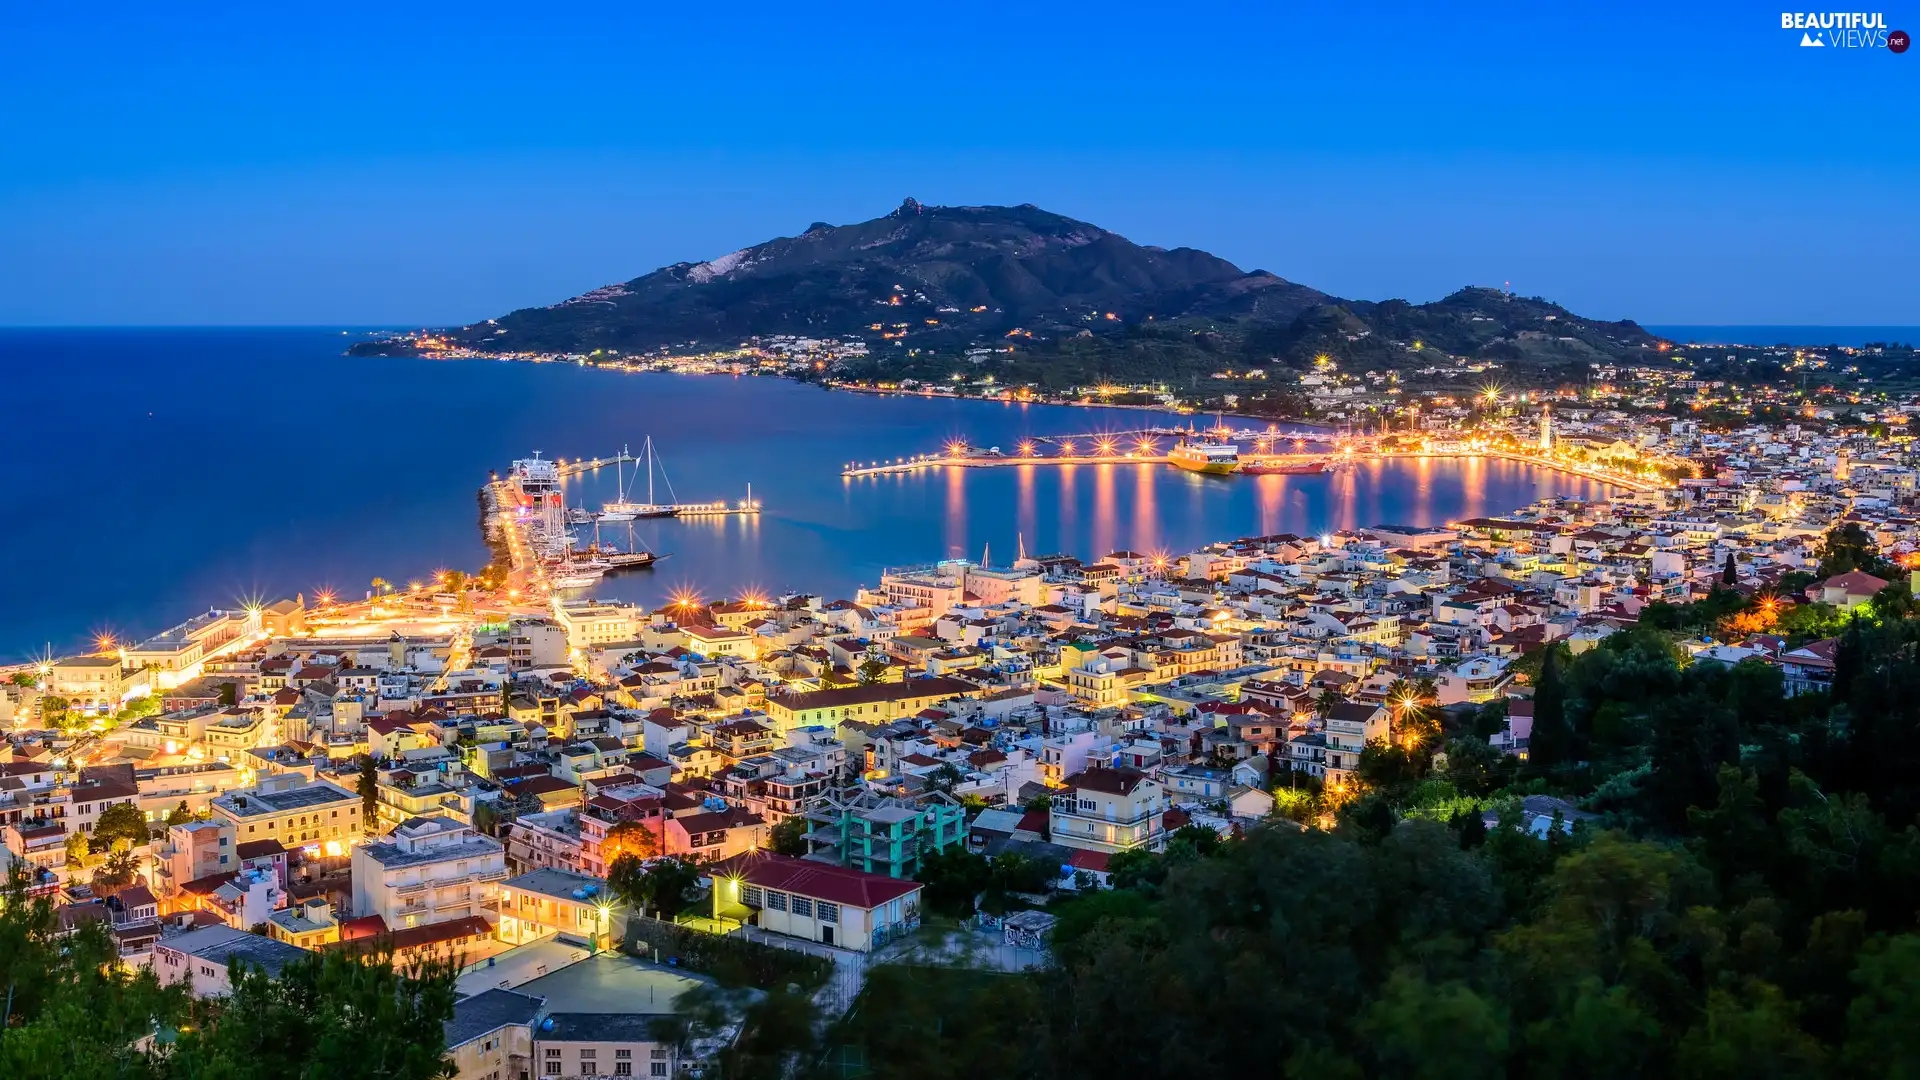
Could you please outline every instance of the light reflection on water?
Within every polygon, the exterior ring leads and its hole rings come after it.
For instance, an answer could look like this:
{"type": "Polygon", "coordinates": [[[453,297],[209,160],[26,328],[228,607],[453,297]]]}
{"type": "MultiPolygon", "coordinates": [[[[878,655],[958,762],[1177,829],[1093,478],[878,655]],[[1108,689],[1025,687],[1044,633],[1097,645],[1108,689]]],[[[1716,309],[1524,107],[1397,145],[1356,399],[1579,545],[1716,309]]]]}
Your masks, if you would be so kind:
{"type": "MultiPolygon", "coordinates": [[[[657,604],[676,583],[716,597],[750,586],[847,596],[886,567],[960,556],[1010,562],[1017,548],[1098,556],[1116,547],[1179,552],[1219,538],[1395,523],[1426,524],[1506,511],[1555,492],[1592,497],[1600,486],[1503,461],[1398,459],[1322,476],[1211,477],[1140,464],[931,469],[902,476],[842,479],[841,465],[935,451],[950,437],[1013,449],[1026,436],[1120,432],[1173,420],[1154,413],[832,393],[776,379],[628,375],[575,366],[343,357],[337,330],[0,330],[0,357],[18,401],[59,401],[88,386],[88,431],[77,439],[68,411],[17,409],[0,428],[0,457],[47,468],[33,492],[33,512],[14,514],[0,533],[0,559],[32,572],[0,576],[0,658],[75,647],[101,628],[135,639],[242,596],[362,595],[374,575],[403,583],[442,568],[476,569],[488,558],[477,527],[476,490],[489,474],[537,447],[555,459],[607,454],[653,435],[681,500],[741,499],[749,482],[767,510],[761,517],[636,522],[635,535],[669,557],[655,568],[608,579],[598,593],[657,604]]],[[[616,493],[614,468],[568,483],[574,501],[596,507],[616,493]]]]}

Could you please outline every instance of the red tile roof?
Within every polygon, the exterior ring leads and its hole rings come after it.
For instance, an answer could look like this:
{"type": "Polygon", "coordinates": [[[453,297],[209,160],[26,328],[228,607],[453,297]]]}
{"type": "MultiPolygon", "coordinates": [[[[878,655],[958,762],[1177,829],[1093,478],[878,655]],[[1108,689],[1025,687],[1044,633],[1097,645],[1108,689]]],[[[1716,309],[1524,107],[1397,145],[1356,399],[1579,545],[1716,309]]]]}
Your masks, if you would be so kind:
{"type": "Polygon", "coordinates": [[[737,875],[749,884],[798,894],[847,906],[870,909],[918,891],[923,887],[918,883],[757,850],[713,866],[712,872],[719,877],[737,875]]]}

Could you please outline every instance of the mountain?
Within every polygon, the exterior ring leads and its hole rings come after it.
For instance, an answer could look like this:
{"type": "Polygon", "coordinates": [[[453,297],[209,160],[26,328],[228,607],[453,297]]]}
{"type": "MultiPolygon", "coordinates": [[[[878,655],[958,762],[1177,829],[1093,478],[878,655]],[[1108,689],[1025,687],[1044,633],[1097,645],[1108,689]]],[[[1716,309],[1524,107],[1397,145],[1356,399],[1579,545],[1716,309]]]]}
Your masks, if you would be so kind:
{"type": "MultiPolygon", "coordinates": [[[[1182,374],[1220,366],[1306,365],[1322,354],[1388,367],[1417,367],[1423,350],[1498,361],[1584,362],[1654,347],[1656,340],[1635,324],[1588,321],[1545,301],[1470,287],[1432,304],[1346,301],[1262,270],[1246,271],[1203,250],[1141,246],[1105,229],[1032,206],[941,207],[908,200],[884,217],[845,226],[822,224],[705,262],[676,264],[545,307],[530,308],[435,335],[460,346],[495,352],[647,352],[663,348],[735,346],[747,338],[787,335],[868,339],[878,364],[899,359],[916,368],[955,359],[969,347],[1013,341],[1022,361],[1057,355],[1075,379],[1099,371],[1118,376],[1182,374]]],[[[410,352],[416,339],[404,337],[360,344],[361,352],[410,352]]]]}

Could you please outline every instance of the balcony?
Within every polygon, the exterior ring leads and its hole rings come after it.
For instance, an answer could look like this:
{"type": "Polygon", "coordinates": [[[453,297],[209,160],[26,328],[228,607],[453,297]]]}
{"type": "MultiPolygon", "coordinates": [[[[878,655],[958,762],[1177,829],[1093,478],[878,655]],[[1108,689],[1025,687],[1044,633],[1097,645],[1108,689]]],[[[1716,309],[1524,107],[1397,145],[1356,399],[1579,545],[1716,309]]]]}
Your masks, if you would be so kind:
{"type": "Polygon", "coordinates": [[[1055,798],[1052,805],[1052,813],[1059,816],[1076,820],[1112,825],[1135,825],[1153,818],[1163,813],[1165,808],[1155,806],[1129,817],[1117,817],[1079,809],[1071,800],[1063,798],[1055,798]]]}

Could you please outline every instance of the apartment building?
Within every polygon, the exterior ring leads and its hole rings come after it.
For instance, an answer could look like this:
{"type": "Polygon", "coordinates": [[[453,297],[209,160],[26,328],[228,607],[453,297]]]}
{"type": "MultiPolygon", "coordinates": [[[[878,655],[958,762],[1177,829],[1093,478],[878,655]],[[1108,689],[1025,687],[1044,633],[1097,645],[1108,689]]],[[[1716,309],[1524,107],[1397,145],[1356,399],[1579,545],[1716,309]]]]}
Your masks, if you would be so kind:
{"type": "Polygon", "coordinates": [[[1051,842],[1076,849],[1110,853],[1144,847],[1156,851],[1164,845],[1163,815],[1168,801],[1164,787],[1146,774],[1127,769],[1095,768],[1090,768],[1068,778],[1064,789],[1052,796],[1049,817],[1051,842]]]}
{"type": "Polygon", "coordinates": [[[392,931],[471,917],[486,917],[498,892],[498,883],[507,877],[505,848],[498,840],[475,833],[471,827],[449,818],[437,816],[410,820],[394,830],[386,842],[362,844],[352,851],[353,913],[359,918],[377,914],[392,931]]]}
{"type": "Polygon", "coordinates": [[[237,844],[272,838],[288,848],[311,848],[330,856],[340,856],[363,836],[360,795],[327,781],[307,781],[296,773],[263,778],[256,786],[211,799],[213,818],[233,824],[237,844]]]}

